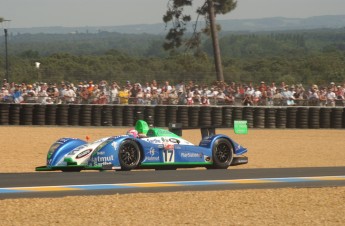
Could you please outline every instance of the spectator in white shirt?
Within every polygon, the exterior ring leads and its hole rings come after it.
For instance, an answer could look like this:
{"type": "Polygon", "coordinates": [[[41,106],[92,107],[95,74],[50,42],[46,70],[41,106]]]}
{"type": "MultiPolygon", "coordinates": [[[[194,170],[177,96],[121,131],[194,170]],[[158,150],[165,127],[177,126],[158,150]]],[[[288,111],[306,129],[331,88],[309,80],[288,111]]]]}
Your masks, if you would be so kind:
{"type": "Polygon", "coordinates": [[[120,87],[118,86],[116,82],[113,82],[110,89],[110,102],[114,104],[118,104],[119,102],[118,95],[120,87]]]}
{"type": "Polygon", "coordinates": [[[40,93],[39,91],[37,95],[38,99],[37,97],[37,102],[40,103],[45,104],[46,102],[46,98],[49,96],[46,90],[41,90],[40,93]]]}
{"type": "Polygon", "coordinates": [[[260,91],[258,87],[256,88],[255,89],[253,95],[252,93],[253,99],[253,105],[257,106],[260,101],[262,96],[262,92],[260,91]]]}
{"type": "Polygon", "coordinates": [[[76,95],[76,94],[73,89],[72,90],[70,85],[67,85],[65,90],[61,91],[63,92],[63,95],[65,103],[73,103],[75,99],[76,95]]]}
{"type": "Polygon", "coordinates": [[[335,106],[336,94],[331,90],[333,89],[329,88],[327,89],[326,100],[326,104],[327,106],[331,106],[333,107],[335,106]]]}

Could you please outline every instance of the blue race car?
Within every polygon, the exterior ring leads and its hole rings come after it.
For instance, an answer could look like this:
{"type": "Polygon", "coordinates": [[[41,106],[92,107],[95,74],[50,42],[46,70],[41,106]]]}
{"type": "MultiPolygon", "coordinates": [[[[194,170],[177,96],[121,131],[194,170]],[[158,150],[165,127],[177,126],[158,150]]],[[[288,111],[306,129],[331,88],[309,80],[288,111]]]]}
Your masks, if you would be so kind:
{"type": "Polygon", "coordinates": [[[226,169],[230,166],[244,164],[248,163],[248,158],[242,155],[247,152],[247,150],[227,136],[221,134],[208,136],[203,138],[197,146],[185,140],[181,137],[167,130],[160,128],[149,128],[145,121],[139,120],[136,125],[136,129],[145,136],[124,135],[108,137],[89,143],[80,139],[70,138],[62,138],[58,140],[50,147],[47,157],[47,166],[36,167],[36,171],[47,171],[60,170],[64,172],[78,172],[82,170],[121,170],[126,171],[134,169],[171,169],[191,167],[205,167],[209,169],[226,169]]]}

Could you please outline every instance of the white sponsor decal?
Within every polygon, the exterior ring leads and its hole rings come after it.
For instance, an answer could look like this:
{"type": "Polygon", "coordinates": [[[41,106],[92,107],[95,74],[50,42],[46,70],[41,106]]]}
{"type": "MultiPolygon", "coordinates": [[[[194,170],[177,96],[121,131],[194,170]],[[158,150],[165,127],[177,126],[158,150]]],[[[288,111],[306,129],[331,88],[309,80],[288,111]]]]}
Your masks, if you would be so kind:
{"type": "Polygon", "coordinates": [[[174,138],[169,138],[169,141],[173,143],[180,143],[180,141],[178,139],[174,138]]]}
{"type": "Polygon", "coordinates": [[[92,150],[93,149],[90,149],[83,151],[76,156],[76,159],[82,158],[90,154],[92,150]]]}
{"type": "Polygon", "coordinates": [[[155,150],[152,146],[149,151],[149,154],[152,156],[154,156],[156,151],[155,150]]]}
{"type": "Polygon", "coordinates": [[[146,160],[151,161],[159,161],[159,157],[157,156],[158,157],[148,156],[147,155],[146,160]]]}
{"type": "Polygon", "coordinates": [[[97,156],[92,158],[92,160],[94,163],[94,165],[104,165],[111,164],[111,160],[112,161],[114,160],[114,156],[112,155],[108,156],[97,156]]]}
{"type": "Polygon", "coordinates": [[[162,141],[161,140],[156,138],[152,139],[153,138],[149,138],[147,139],[146,140],[146,141],[151,143],[158,144],[162,143],[162,141]]]}
{"type": "Polygon", "coordinates": [[[153,156],[158,152],[152,147],[151,147],[147,154],[151,156],[147,156],[146,159],[146,160],[151,161],[159,161],[159,157],[157,156],[153,156]]]}
{"type": "Polygon", "coordinates": [[[202,157],[202,154],[200,153],[181,153],[181,157],[186,158],[197,158],[195,157],[200,158],[202,157]]]}

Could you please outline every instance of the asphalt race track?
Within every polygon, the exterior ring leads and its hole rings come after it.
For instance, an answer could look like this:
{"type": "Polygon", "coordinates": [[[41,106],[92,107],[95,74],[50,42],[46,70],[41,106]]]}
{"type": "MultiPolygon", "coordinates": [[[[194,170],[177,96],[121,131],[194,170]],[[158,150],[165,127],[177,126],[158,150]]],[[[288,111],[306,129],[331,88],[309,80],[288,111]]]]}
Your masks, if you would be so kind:
{"type": "Polygon", "coordinates": [[[72,173],[50,172],[24,173],[0,173],[0,199],[13,198],[61,197],[75,195],[100,195],[121,193],[152,192],[187,191],[225,190],[238,189],[262,189],[292,187],[324,187],[345,186],[345,167],[313,167],[311,168],[284,168],[252,169],[235,169],[231,168],[227,170],[155,170],[119,172],[110,171],[104,172],[90,172],[72,173]]]}

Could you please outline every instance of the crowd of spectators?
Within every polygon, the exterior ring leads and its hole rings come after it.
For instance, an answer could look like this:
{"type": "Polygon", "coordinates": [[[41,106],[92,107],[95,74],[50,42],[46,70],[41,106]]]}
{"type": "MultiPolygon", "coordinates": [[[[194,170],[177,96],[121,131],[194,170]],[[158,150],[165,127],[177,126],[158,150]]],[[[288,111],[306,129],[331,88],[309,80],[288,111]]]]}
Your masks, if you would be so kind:
{"type": "Polygon", "coordinates": [[[345,84],[336,84],[332,82],[325,86],[319,86],[314,84],[306,88],[301,84],[288,85],[283,82],[277,85],[273,82],[267,84],[262,80],[259,85],[252,82],[245,84],[218,82],[212,84],[197,84],[192,81],[172,84],[168,81],[158,84],[156,80],[151,81],[144,84],[127,82],[121,85],[116,82],[109,83],[103,80],[97,83],[92,81],[86,81],[75,84],[67,82],[53,83],[38,82],[30,84],[20,83],[9,83],[4,79],[1,86],[0,98],[0,102],[15,103],[65,104],[133,104],[156,105],[226,105],[249,106],[344,106],[344,100],[345,84]]]}

